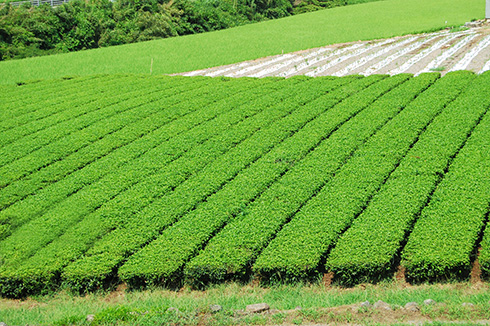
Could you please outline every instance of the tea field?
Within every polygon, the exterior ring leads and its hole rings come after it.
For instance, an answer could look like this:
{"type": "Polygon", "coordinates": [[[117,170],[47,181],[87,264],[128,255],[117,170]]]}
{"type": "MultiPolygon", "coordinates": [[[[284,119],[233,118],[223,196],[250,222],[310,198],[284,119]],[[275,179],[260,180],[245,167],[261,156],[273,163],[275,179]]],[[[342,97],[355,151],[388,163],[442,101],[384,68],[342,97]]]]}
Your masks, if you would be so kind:
{"type": "Polygon", "coordinates": [[[477,74],[461,71],[442,76],[438,73],[384,75],[333,77],[250,78],[110,75],[57,79],[0,88],[0,296],[22,297],[67,287],[79,291],[89,291],[124,282],[130,287],[198,285],[234,280],[256,279],[264,283],[310,280],[331,271],[342,285],[391,278],[396,270],[403,268],[409,281],[467,278],[480,248],[478,259],[484,273],[490,273],[490,235],[487,227],[490,195],[490,73],[477,74]]]}

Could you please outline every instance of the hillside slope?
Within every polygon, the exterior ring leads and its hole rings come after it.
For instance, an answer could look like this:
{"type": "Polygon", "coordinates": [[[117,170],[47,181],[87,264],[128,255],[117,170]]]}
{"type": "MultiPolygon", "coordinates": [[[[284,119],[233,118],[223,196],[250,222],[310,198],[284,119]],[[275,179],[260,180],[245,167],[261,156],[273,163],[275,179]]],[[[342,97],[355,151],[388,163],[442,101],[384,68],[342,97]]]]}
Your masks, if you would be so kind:
{"type": "Polygon", "coordinates": [[[337,43],[384,38],[400,35],[438,29],[451,25],[459,25],[471,20],[484,18],[484,0],[387,0],[336,8],[215,32],[87,51],[4,62],[0,62],[0,83],[13,83],[26,80],[52,78],[70,75],[85,75],[101,73],[132,73],[149,74],[151,69],[153,74],[169,74],[211,67],[337,43]]]}
{"type": "Polygon", "coordinates": [[[205,76],[214,77],[218,76],[235,77],[264,77],[268,76],[287,77],[298,75],[317,76],[329,75],[338,76],[345,76],[351,74],[369,75],[386,73],[392,75],[402,73],[420,74],[424,72],[437,71],[444,75],[448,71],[465,70],[470,70],[476,73],[481,73],[490,69],[490,24],[480,21],[468,24],[476,27],[467,28],[462,31],[451,31],[445,30],[432,33],[425,33],[372,41],[360,41],[333,45],[263,58],[239,63],[183,73],[180,75],[189,76],[205,76]]]}
{"type": "MultiPolygon", "coordinates": [[[[490,197],[490,103],[489,72],[478,75],[467,72],[453,72],[441,78],[436,72],[413,77],[409,74],[336,77],[246,78],[100,76],[40,82],[10,88],[10,92],[0,92],[0,266],[0,296],[20,296],[52,290],[63,284],[76,289],[93,289],[122,280],[132,286],[211,282],[252,277],[306,279],[332,269],[347,284],[390,276],[401,262],[410,278],[422,280],[451,277],[467,277],[487,221],[490,197]]],[[[482,270],[490,272],[488,234],[482,246],[482,270]]]]}

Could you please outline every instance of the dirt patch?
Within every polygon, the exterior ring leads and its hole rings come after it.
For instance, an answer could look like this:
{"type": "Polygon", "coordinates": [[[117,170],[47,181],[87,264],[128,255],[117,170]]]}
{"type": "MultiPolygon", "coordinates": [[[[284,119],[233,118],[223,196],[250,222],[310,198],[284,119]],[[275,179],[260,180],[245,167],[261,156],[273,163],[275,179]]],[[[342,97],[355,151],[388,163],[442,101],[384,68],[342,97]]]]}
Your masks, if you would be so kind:
{"type": "Polygon", "coordinates": [[[2,306],[3,310],[8,309],[29,309],[27,310],[34,309],[40,307],[46,307],[47,305],[46,303],[28,299],[29,300],[5,299],[0,299],[0,306],[2,306]]]}
{"type": "Polygon", "coordinates": [[[332,283],[334,277],[334,273],[331,271],[327,273],[324,273],[323,275],[322,282],[325,287],[330,287],[332,283]]]}
{"type": "Polygon", "coordinates": [[[396,272],[395,273],[394,277],[397,283],[404,285],[406,285],[407,284],[406,279],[406,269],[404,266],[400,265],[399,265],[396,272]]]}
{"type": "Polygon", "coordinates": [[[474,284],[482,283],[482,280],[481,275],[482,275],[478,257],[479,257],[481,248],[482,247],[478,248],[477,256],[474,262],[473,263],[472,269],[470,275],[470,280],[471,284],[476,285],[474,284]]]}
{"type": "Polygon", "coordinates": [[[116,289],[108,294],[104,299],[105,302],[117,302],[121,301],[125,298],[128,287],[126,283],[122,283],[118,285],[116,289]]]}

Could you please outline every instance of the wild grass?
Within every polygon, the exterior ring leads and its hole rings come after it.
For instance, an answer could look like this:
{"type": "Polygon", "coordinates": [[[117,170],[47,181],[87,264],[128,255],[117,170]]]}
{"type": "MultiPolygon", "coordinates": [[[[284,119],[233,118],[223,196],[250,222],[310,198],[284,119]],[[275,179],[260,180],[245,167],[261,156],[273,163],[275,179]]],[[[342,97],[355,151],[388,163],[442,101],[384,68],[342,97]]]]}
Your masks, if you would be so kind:
{"type": "Polygon", "coordinates": [[[446,67],[445,66],[441,66],[439,67],[431,68],[430,71],[439,72],[446,70],[446,67]]]}
{"type": "Polygon", "coordinates": [[[340,323],[381,321],[379,313],[371,309],[354,313],[349,309],[341,313],[333,313],[323,308],[337,307],[344,305],[357,304],[366,300],[372,303],[381,300],[390,304],[395,310],[409,302],[416,302],[420,305],[423,318],[429,320],[476,320],[490,317],[488,310],[490,297],[488,285],[481,284],[477,287],[468,283],[460,283],[410,286],[394,282],[387,282],[376,285],[362,285],[352,288],[326,287],[320,283],[307,285],[280,285],[268,288],[233,283],[213,286],[205,291],[196,291],[186,288],[176,291],[157,289],[140,292],[119,291],[110,293],[97,293],[79,297],[66,292],[61,292],[51,296],[43,296],[30,298],[24,301],[0,299],[0,320],[10,325],[88,325],[86,319],[87,315],[95,315],[95,324],[106,325],[156,325],[169,324],[194,325],[199,323],[216,325],[247,324],[273,324],[287,322],[294,324],[318,322],[335,322],[340,323]],[[293,313],[281,312],[269,315],[255,315],[236,318],[236,311],[244,309],[247,304],[267,302],[272,309],[291,310],[302,307],[293,313]],[[221,305],[223,310],[215,314],[210,314],[209,304],[221,305]],[[429,298],[435,300],[438,304],[431,306],[424,306],[423,301],[429,298]],[[474,303],[473,309],[461,306],[463,302],[474,303]],[[171,307],[179,309],[172,311],[166,311],[171,307]]]}
{"type": "Polygon", "coordinates": [[[119,46],[55,55],[0,62],[0,83],[12,83],[28,80],[54,78],[70,75],[82,75],[106,73],[128,73],[149,74],[151,63],[153,59],[153,74],[169,74],[200,69],[273,55],[338,43],[384,38],[407,34],[438,30],[447,27],[458,26],[470,20],[484,18],[484,0],[385,0],[329,9],[220,31],[119,46]]]}

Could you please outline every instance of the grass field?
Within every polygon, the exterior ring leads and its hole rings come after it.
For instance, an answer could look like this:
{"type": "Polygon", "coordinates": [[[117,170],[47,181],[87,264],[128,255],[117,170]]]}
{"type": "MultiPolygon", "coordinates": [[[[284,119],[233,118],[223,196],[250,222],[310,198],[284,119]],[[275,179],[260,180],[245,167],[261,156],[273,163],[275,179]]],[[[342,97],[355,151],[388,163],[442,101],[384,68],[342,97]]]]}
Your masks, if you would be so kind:
{"type": "Polygon", "coordinates": [[[476,286],[466,283],[459,284],[408,286],[392,283],[375,286],[361,286],[346,290],[325,287],[320,284],[305,286],[300,285],[265,288],[232,284],[213,287],[204,292],[185,289],[178,292],[160,289],[151,291],[100,293],[79,297],[62,292],[54,296],[41,296],[22,301],[0,299],[0,320],[10,325],[149,325],[215,325],[340,324],[369,324],[386,325],[398,321],[397,325],[427,324],[431,322],[438,325],[458,321],[458,325],[476,325],[468,321],[488,320],[490,318],[489,307],[490,293],[487,285],[476,286]],[[235,312],[244,309],[246,305],[261,302],[268,303],[275,313],[240,315],[235,312]],[[375,309],[351,309],[351,305],[357,308],[361,302],[368,301],[374,303],[380,299],[393,307],[393,311],[387,312],[375,309]],[[421,308],[421,312],[408,312],[401,309],[408,302],[416,302],[421,308]],[[222,305],[222,310],[217,313],[210,313],[210,305],[222,305]],[[428,298],[436,301],[436,305],[426,306],[422,303],[428,298]],[[85,320],[88,315],[94,315],[94,321],[90,323],[85,320]],[[463,303],[472,303],[472,307],[463,306],[463,303]],[[168,310],[170,307],[177,308],[179,312],[168,310]]]}
{"type": "Polygon", "coordinates": [[[490,105],[490,73],[455,72],[440,78],[438,73],[388,76],[384,75],[279,79],[226,78],[108,75],[55,80],[5,87],[9,91],[0,93],[0,294],[10,298],[48,292],[65,286],[80,291],[100,289],[123,281],[134,288],[156,285],[180,286],[185,283],[199,286],[233,279],[244,280],[255,278],[265,283],[316,279],[327,271],[335,272],[335,280],[345,285],[388,278],[402,265],[409,280],[468,279],[477,250],[482,242],[480,262],[484,273],[490,272],[489,235],[483,236],[488,217],[490,194],[490,116],[487,112],[490,105]]]}
{"type": "Polygon", "coordinates": [[[56,78],[69,75],[84,75],[108,73],[126,73],[149,74],[152,60],[153,64],[152,69],[153,74],[168,74],[233,63],[261,57],[338,43],[389,37],[418,32],[429,31],[462,24],[473,19],[483,18],[485,1],[481,0],[386,0],[336,8],[215,32],[154,41],[58,55],[0,62],[0,83],[12,83],[29,80],[56,78]]]}

